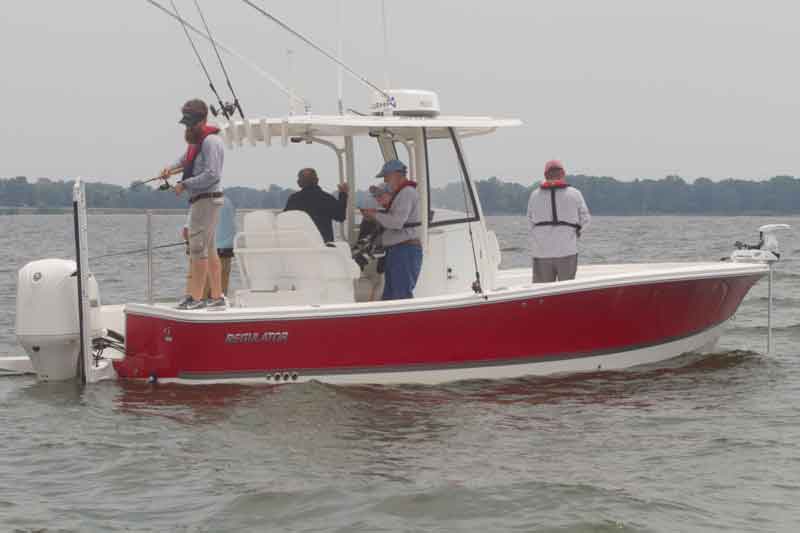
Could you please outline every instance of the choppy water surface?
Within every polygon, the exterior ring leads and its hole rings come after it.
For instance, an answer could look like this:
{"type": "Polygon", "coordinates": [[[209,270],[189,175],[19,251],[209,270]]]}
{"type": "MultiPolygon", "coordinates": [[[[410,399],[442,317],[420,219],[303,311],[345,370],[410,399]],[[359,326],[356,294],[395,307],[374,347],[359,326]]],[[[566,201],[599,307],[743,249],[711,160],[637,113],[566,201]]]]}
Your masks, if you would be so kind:
{"type": "MultiPolygon", "coordinates": [[[[40,384],[29,376],[0,378],[0,531],[636,531],[800,531],[800,267],[800,240],[795,232],[782,236],[787,259],[776,274],[775,354],[764,356],[767,284],[763,281],[750,292],[715,355],[688,356],[650,368],[561,377],[461,383],[435,387],[338,387],[316,384],[276,387],[190,387],[105,383],[80,391],[75,385],[40,384]]],[[[765,218],[597,217],[583,240],[583,262],[716,259],[728,254],[735,239],[755,240],[759,224],[786,221],[765,218]]],[[[21,354],[14,340],[15,273],[26,261],[44,257],[71,257],[71,219],[67,216],[0,216],[0,246],[6,258],[0,265],[0,354],[21,354]]],[[[138,255],[93,263],[105,303],[142,299],[144,292],[144,259],[138,255]]],[[[92,256],[143,246],[143,215],[94,215],[90,216],[92,256]]],[[[504,249],[504,266],[527,266],[524,218],[494,216],[490,221],[504,249]]],[[[181,294],[184,258],[178,248],[159,253],[157,293],[165,297],[181,294]]],[[[173,242],[183,216],[156,216],[157,242],[173,242]]]]}

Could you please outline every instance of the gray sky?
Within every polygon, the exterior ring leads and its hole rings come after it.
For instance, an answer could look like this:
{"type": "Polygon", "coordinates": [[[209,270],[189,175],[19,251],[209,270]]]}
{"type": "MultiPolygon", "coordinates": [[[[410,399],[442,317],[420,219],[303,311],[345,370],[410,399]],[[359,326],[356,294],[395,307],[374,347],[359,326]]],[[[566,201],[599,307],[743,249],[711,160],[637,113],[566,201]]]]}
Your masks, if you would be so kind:
{"type": "MultiPolygon", "coordinates": [[[[522,118],[526,125],[466,142],[474,178],[497,176],[538,179],[545,159],[563,158],[569,172],[631,179],[679,174],[687,178],[763,178],[778,174],[800,175],[796,130],[800,108],[800,75],[796,66],[799,5],[796,1],[686,0],[556,0],[550,1],[388,0],[391,85],[437,90],[444,113],[522,118]]],[[[0,136],[0,176],[90,177],[124,185],[155,172],[185,149],[178,123],[180,103],[195,95],[210,101],[209,89],[179,25],[142,0],[3,0],[0,34],[3,73],[0,94],[4,114],[0,136]]],[[[201,0],[214,35],[311,99],[315,113],[335,113],[337,71],[333,65],[238,0],[201,0]],[[294,49],[293,74],[289,74],[286,50],[294,49]]],[[[261,147],[237,149],[226,156],[225,184],[261,187],[293,185],[298,167],[316,164],[332,185],[333,157],[324,149],[261,147]]],[[[341,0],[345,19],[344,59],[380,85],[384,74],[379,0],[341,0]]],[[[333,52],[336,46],[336,12],[334,0],[258,0],[265,6],[333,52]]],[[[230,57],[226,64],[247,116],[286,114],[287,98],[243,64],[230,57]]],[[[348,78],[345,83],[346,105],[365,110],[369,92],[348,78]]],[[[212,50],[202,43],[201,50],[223,98],[228,95],[212,50]]],[[[187,19],[199,21],[191,0],[175,0],[187,19]]]]}

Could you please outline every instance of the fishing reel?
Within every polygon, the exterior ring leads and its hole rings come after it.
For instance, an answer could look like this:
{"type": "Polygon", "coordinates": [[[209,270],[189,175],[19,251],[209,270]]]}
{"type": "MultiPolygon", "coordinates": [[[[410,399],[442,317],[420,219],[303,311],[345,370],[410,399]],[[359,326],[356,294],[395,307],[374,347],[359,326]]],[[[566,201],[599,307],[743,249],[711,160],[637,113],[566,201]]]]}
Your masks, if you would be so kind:
{"type": "Polygon", "coordinates": [[[212,104],[209,108],[211,112],[214,117],[218,117],[221,112],[224,118],[229,120],[234,114],[238,106],[238,100],[233,102],[220,102],[220,109],[218,109],[212,104]]]}

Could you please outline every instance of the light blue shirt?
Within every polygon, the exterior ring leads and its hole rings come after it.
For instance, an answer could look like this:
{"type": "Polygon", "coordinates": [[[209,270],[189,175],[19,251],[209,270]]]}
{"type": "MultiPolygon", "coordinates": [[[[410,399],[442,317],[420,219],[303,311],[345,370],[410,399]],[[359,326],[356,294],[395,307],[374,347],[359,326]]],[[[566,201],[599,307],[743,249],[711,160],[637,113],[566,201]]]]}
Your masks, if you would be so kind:
{"type": "Polygon", "coordinates": [[[229,198],[225,196],[223,205],[219,213],[219,218],[216,230],[216,249],[232,249],[234,246],[234,239],[236,232],[236,212],[235,207],[229,198]]]}

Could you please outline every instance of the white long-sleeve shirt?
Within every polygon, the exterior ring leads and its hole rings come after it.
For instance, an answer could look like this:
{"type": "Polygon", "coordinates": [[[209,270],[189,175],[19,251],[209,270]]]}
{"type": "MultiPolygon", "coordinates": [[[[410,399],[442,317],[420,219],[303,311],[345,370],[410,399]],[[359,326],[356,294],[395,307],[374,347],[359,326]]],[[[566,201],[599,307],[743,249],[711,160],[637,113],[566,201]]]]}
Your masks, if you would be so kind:
{"type": "MultiPolygon", "coordinates": [[[[536,223],[552,221],[553,215],[551,189],[537,188],[530,195],[527,214],[529,225],[529,241],[531,256],[537,258],[553,258],[570,256],[578,253],[577,246],[578,233],[575,228],[563,225],[535,226],[536,223]]],[[[590,212],[580,191],[572,187],[555,189],[556,208],[558,220],[580,225],[583,231],[591,220],[590,212]]]]}

